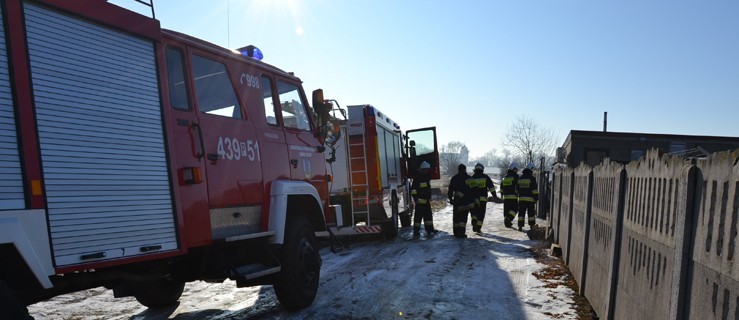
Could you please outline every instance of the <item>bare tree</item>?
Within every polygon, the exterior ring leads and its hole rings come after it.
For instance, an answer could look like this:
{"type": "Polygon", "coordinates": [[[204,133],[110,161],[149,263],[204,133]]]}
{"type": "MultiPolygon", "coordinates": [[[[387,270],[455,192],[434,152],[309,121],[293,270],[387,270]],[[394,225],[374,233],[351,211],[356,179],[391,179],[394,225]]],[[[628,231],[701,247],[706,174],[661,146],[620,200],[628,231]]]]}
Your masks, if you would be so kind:
{"type": "Polygon", "coordinates": [[[556,149],[557,143],[554,132],[550,129],[542,127],[531,117],[524,115],[518,118],[508,126],[507,130],[502,142],[504,146],[512,148],[518,158],[525,159],[526,162],[535,162],[543,156],[550,162],[556,149]]]}
{"type": "Polygon", "coordinates": [[[464,160],[462,156],[468,150],[465,144],[461,142],[457,141],[453,141],[441,146],[439,157],[440,164],[440,168],[442,172],[446,172],[447,175],[451,176],[457,173],[457,168],[460,163],[464,160]]]}

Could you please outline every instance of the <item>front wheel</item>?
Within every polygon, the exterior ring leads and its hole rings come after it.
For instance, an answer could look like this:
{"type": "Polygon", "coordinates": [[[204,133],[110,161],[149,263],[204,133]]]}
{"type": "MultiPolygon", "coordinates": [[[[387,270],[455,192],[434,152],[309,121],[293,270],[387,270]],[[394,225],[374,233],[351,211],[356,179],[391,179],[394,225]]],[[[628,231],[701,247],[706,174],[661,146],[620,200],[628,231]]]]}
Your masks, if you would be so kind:
{"type": "Polygon", "coordinates": [[[167,278],[163,278],[158,280],[146,282],[139,285],[139,289],[134,296],[139,303],[149,308],[161,308],[173,305],[178,301],[184,291],[185,283],[183,282],[167,278]]]}
{"type": "Polygon", "coordinates": [[[315,235],[312,227],[305,217],[293,216],[288,218],[286,227],[285,240],[280,252],[281,271],[278,275],[274,285],[274,289],[278,299],[286,309],[294,310],[303,308],[312,304],[317,294],[320,273],[321,259],[316,242],[315,235]]]}
{"type": "Polygon", "coordinates": [[[0,314],[9,319],[33,319],[29,314],[26,306],[17,299],[15,294],[7,284],[2,280],[0,280],[0,314]]]}

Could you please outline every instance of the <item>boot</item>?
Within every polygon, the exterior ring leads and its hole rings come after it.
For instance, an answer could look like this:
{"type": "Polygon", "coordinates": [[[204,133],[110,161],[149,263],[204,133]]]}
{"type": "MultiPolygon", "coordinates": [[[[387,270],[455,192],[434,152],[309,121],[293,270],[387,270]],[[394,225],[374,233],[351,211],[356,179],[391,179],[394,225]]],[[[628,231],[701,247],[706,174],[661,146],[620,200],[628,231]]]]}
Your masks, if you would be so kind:
{"type": "Polygon", "coordinates": [[[511,228],[513,226],[512,222],[508,220],[504,220],[504,223],[507,228],[511,228]]]}

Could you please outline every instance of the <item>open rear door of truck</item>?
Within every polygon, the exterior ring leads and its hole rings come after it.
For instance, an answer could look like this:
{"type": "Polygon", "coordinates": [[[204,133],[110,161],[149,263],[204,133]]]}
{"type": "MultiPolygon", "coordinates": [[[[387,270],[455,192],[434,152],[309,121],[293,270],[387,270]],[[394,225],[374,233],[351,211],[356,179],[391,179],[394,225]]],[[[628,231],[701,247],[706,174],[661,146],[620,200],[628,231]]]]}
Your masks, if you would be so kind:
{"type": "Polygon", "coordinates": [[[431,167],[429,172],[431,179],[440,179],[439,156],[435,127],[426,127],[428,128],[415,129],[406,131],[406,143],[408,176],[412,178],[418,174],[420,164],[424,161],[428,162],[431,167]]]}

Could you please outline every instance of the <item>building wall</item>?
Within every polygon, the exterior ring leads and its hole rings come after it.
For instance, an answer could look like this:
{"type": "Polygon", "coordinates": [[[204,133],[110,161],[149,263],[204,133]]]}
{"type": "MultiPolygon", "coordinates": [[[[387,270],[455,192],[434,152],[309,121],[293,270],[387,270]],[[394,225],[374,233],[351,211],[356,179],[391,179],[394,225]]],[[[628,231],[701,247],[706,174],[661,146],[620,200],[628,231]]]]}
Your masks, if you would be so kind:
{"type": "Polygon", "coordinates": [[[637,160],[642,156],[646,154],[647,150],[655,148],[661,153],[679,154],[692,151],[694,155],[700,149],[710,153],[739,149],[739,138],[728,137],[694,136],[611,132],[587,131],[578,131],[572,130],[563,146],[567,155],[567,165],[571,167],[577,167],[582,161],[591,166],[599,164],[606,157],[615,162],[624,163],[637,160]]]}

